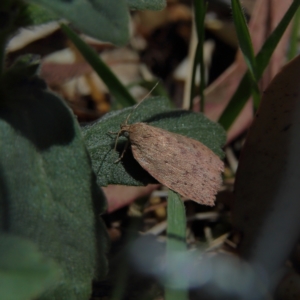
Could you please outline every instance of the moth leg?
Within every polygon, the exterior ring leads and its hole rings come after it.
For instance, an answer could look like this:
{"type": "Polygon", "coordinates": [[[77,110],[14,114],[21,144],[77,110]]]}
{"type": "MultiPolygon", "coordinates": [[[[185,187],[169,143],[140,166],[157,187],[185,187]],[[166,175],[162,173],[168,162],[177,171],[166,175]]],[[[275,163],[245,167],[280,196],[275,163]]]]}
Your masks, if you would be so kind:
{"type": "Polygon", "coordinates": [[[122,133],[124,131],[120,130],[117,132],[113,132],[109,131],[108,134],[112,134],[117,135],[116,140],[115,138],[115,143],[114,150],[116,151],[118,139],[122,133]]]}
{"type": "Polygon", "coordinates": [[[129,140],[128,139],[125,145],[124,149],[121,155],[115,162],[116,163],[118,163],[121,159],[122,161],[122,157],[123,158],[125,153],[127,149],[129,144],[129,140]]]}

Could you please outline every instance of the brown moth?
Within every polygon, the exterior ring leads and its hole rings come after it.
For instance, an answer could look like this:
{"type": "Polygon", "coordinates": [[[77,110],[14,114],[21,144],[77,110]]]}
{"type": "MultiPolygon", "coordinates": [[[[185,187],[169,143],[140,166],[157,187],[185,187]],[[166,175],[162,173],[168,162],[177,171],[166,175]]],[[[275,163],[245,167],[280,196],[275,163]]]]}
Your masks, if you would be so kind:
{"type": "MultiPolygon", "coordinates": [[[[129,115],[118,133],[117,140],[120,135],[126,135],[130,143],[133,155],[136,161],[159,182],[183,196],[201,204],[214,206],[215,196],[222,182],[221,174],[224,169],[224,164],[216,154],[203,144],[198,141],[179,134],[174,133],[142,123],[127,124],[129,115]]],[[[126,146],[119,160],[121,160],[126,150],[126,146]]]]}

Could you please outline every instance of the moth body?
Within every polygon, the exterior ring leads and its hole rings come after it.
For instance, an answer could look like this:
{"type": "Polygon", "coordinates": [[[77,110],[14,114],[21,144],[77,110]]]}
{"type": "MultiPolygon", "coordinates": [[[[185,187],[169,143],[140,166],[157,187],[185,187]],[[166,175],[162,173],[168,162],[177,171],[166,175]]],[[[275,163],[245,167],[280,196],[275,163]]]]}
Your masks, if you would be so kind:
{"type": "Polygon", "coordinates": [[[212,206],[215,200],[215,196],[222,182],[221,174],[224,169],[224,164],[217,155],[202,143],[193,139],[155,127],[142,123],[136,123],[131,125],[125,124],[121,126],[121,133],[128,133],[132,151],[134,157],[140,165],[158,181],[183,196],[199,203],[212,206]]]}

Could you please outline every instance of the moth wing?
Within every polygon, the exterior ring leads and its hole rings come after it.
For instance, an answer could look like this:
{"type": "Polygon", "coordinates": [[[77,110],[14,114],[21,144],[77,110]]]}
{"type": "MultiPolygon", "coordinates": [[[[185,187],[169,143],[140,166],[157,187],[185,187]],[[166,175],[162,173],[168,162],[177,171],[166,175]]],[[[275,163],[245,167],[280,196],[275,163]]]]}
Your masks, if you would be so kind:
{"type": "Polygon", "coordinates": [[[140,165],[147,171],[157,180],[169,188],[177,192],[183,196],[202,204],[214,206],[215,197],[222,182],[221,176],[224,166],[220,158],[207,147],[201,143],[197,141],[184,136],[173,133],[142,123],[136,123],[130,132],[130,138],[133,155],[140,165]]]}

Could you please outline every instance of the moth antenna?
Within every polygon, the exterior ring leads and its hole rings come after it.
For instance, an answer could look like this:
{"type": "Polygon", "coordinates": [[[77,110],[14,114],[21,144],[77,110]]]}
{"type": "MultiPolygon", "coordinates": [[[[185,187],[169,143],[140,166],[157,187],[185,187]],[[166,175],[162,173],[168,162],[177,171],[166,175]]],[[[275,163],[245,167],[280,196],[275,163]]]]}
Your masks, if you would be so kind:
{"type": "MultiPolygon", "coordinates": [[[[128,123],[128,121],[131,115],[138,106],[150,95],[157,86],[158,85],[160,81],[157,81],[157,82],[147,94],[139,103],[135,105],[131,112],[127,117],[123,125],[127,125],[128,123]]],[[[115,142],[114,150],[116,151],[117,147],[118,139],[120,137],[121,133],[125,131],[126,130],[122,130],[122,126],[121,125],[121,129],[117,134],[117,136],[115,142]]],[[[128,147],[129,143],[129,141],[127,141],[127,143],[121,156],[116,162],[120,161],[123,157],[125,152],[128,147]]]]}
{"type": "Polygon", "coordinates": [[[124,124],[127,125],[128,123],[128,121],[130,117],[137,107],[143,102],[144,102],[145,99],[148,98],[148,97],[158,85],[160,81],[159,79],[157,82],[147,94],[138,104],[136,104],[134,108],[133,108],[131,112],[127,117],[124,124]]]}

